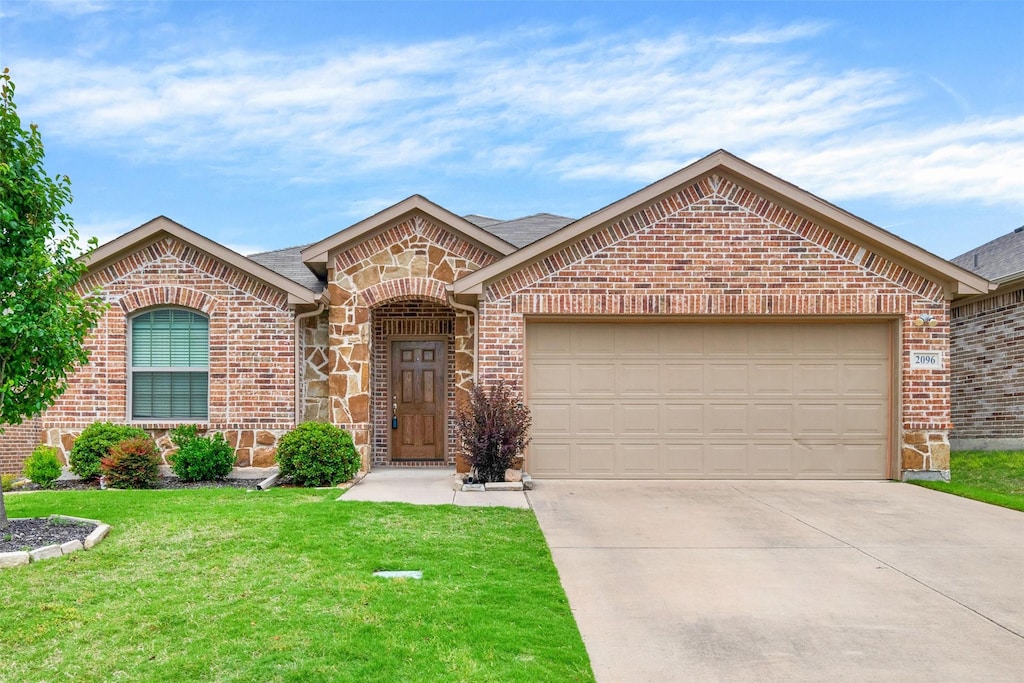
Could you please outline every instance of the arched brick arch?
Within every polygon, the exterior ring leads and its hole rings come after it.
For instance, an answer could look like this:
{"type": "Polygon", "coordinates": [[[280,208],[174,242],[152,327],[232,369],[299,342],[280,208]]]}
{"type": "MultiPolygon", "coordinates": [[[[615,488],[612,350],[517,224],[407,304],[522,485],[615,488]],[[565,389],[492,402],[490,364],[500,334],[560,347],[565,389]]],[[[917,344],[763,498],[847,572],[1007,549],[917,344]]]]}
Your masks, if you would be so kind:
{"type": "Polygon", "coordinates": [[[413,299],[425,299],[447,305],[447,295],[444,283],[434,279],[418,277],[408,277],[384,281],[371,286],[360,292],[361,305],[371,308],[388,302],[413,299]]]}
{"type": "Polygon", "coordinates": [[[156,306],[179,306],[200,311],[210,316],[219,304],[219,300],[203,292],[189,288],[172,286],[154,287],[133,291],[120,298],[119,304],[126,315],[145,308],[156,306]]]}

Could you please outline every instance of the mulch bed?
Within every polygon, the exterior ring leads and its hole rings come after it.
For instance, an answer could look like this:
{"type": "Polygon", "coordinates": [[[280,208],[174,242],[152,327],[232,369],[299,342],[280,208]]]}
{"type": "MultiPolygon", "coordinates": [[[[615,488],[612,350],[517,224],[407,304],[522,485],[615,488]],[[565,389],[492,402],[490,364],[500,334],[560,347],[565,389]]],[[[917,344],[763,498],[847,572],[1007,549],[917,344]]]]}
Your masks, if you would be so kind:
{"type": "MultiPolygon", "coordinates": [[[[87,523],[71,522],[64,520],[52,520],[48,518],[31,518],[25,519],[9,520],[9,529],[0,533],[0,553],[24,551],[50,545],[59,545],[72,540],[83,541],[97,525],[87,523]]],[[[185,482],[175,477],[162,477],[155,488],[160,489],[236,488],[253,489],[264,479],[226,479],[210,482],[185,482]]],[[[50,490],[63,491],[86,490],[99,490],[99,484],[82,480],[64,480],[55,482],[50,490]]],[[[43,490],[35,483],[29,483],[15,490],[22,491],[43,490]]]]}
{"type": "Polygon", "coordinates": [[[29,551],[49,545],[58,545],[74,540],[84,541],[97,525],[90,523],[76,522],[46,518],[9,519],[9,529],[0,533],[0,553],[8,552],[29,551]]]}

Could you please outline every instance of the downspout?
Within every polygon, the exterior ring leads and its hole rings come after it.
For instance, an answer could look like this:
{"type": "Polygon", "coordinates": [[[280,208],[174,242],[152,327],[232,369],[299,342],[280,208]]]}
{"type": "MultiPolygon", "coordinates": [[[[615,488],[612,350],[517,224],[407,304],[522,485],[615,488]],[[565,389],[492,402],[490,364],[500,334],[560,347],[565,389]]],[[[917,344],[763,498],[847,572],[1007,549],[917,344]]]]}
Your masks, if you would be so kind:
{"type": "Polygon", "coordinates": [[[454,296],[451,290],[446,290],[447,294],[448,304],[453,308],[471,313],[473,316],[473,372],[472,374],[474,387],[478,385],[479,345],[480,341],[479,318],[479,312],[477,308],[471,306],[458,303],[454,300],[454,296]]]}
{"type": "Polygon", "coordinates": [[[316,310],[306,312],[295,316],[295,422],[296,426],[300,423],[300,419],[302,408],[302,363],[301,324],[307,318],[321,314],[325,308],[325,303],[321,300],[316,310]]]}

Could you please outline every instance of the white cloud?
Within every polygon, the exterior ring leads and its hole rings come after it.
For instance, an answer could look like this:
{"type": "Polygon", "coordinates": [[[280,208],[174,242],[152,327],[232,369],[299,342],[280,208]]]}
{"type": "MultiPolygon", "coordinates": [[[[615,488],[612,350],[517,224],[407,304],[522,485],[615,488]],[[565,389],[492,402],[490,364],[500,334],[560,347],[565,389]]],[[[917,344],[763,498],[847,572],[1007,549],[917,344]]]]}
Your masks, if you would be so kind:
{"type": "Polygon", "coordinates": [[[304,183],[417,166],[475,168],[483,171],[527,168],[565,178],[627,178],[647,183],[721,146],[836,200],[879,195],[907,202],[953,198],[1017,204],[1024,195],[1024,118],[989,116],[960,121],[928,121],[916,106],[927,83],[896,69],[838,69],[816,62],[810,52],[814,39],[827,39],[828,24],[800,22],[714,35],[680,32],[657,35],[568,33],[549,28],[478,38],[350,48],[296,55],[222,47],[120,65],[38,57],[13,64],[27,111],[46,120],[46,131],[80,144],[103,146],[139,160],[173,158],[250,173],[272,172],[287,180],[304,183]]]}

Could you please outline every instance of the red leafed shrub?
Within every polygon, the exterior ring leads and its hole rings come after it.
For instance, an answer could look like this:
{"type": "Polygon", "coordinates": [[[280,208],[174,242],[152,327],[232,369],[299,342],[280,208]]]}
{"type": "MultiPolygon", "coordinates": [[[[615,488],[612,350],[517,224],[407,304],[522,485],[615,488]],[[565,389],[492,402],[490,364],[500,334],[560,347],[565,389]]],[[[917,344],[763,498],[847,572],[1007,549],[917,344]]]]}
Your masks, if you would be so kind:
{"type": "Polygon", "coordinates": [[[152,439],[148,438],[130,438],[112,446],[107,457],[103,458],[101,462],[102,471],[108,485],[119,488],[154,488],[160,477],[159,467],[160,461],[156,445],[152,439]]]}
{"type": "Polygon", "coordinates": [[[474,469],[476,477],[483,482],[504,481],[506,471],[523,452],[530,439],[527,435],[531,424],[531,416],[521,400],[521,395],[502,379],[485,389],[477,385],[471,390],[468,402],[457,411],[456,426],[457,434],[467,460],[474,469]]]}

